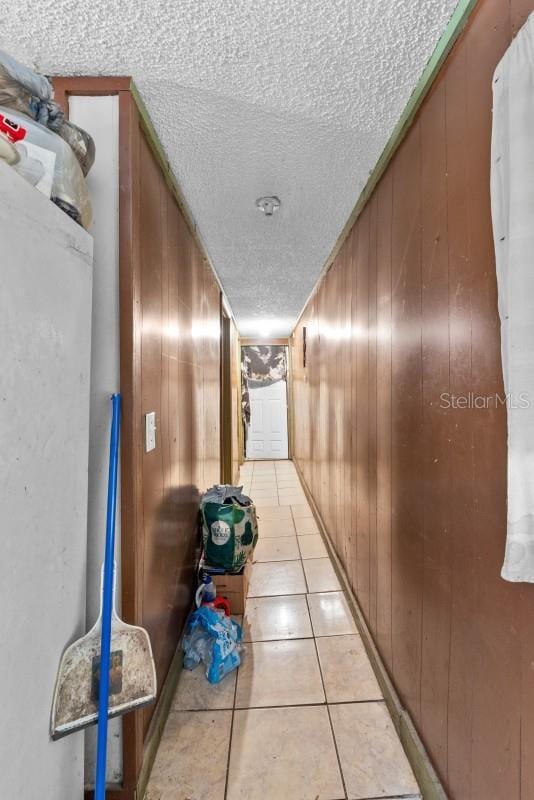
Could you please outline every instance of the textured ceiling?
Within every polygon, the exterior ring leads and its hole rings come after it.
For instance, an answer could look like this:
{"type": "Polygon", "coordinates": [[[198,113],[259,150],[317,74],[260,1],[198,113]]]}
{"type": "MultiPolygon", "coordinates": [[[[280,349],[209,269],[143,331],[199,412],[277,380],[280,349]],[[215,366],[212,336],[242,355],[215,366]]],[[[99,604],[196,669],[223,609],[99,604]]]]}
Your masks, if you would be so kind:
{"type": "Polygon", "coordinates": [[[285,334],[290,331],[458,0],[221,0],[138,0],[78,2],[71,0],[15,0],[3,9],[0,47],[49,74],[131,74],[141,92],[243,334],[285,334]],[[274,193],[281,199],[280,211],[266,219],[255,207],[256,198],[274,193]]]}

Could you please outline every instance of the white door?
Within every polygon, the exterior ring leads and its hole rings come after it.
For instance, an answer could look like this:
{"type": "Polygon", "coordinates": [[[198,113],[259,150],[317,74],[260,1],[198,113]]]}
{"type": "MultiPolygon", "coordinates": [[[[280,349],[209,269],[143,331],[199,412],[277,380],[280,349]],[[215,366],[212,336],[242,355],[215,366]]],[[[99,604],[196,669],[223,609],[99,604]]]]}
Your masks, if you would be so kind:
{"type": "Polygon", "coordinates": [[[287,397],[287,385],[285,381],[278,381],[267,387],[253,388],[249,390],[251,414],[250,425],[248,425],[246,454],[248,459],[288,459],[287,397]]]}

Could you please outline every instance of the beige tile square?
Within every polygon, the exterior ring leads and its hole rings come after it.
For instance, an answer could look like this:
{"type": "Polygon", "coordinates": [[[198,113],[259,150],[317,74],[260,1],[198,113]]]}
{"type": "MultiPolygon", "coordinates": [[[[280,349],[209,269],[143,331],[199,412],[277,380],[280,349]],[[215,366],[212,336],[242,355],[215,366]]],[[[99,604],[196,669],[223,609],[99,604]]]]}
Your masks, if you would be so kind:
{"type": "Polygon", "coordinates": [[[284,519],[291,518],[291,513],[289,508],[280,506],[276,503],[267,504],[262,502],[258,503],[255,503],[258,518],[263,520],[266,519],[284,519]]]}
{"type": "Polygon", "coordinates": [[[319,533],[319,528],[316,521],[314,517],[297,517],[295,520],[295,525],[298,535],[309,535],[319,533]]]}
{"type": "Polygon", "coordinates": [[[396,795],[418,795],[419,789],[386,707],[384,703],[358,703],[346,705],[334,705],[329,707],[342,769],[349,799],[389,797],[396,795]]]}
{"type": "Polygon", "coordinates": [[[243,633],[244,641],[260,641],[309,638],[313,636],[307,603],[305,595],[290,595],[276,597],[248,598],[244,620],[243,633]]]}
{"type": "Polygon", "coordinates": [[[260,562],[290,561],[298,559],[300,555],[296,536],[291,536],[287,537],[281,537],[260,539],[254,551],[254,562],[260,562]]]}
{"type": "Polygon", "coordinates": [[[238,671],[236,699],[236,708],[260,707],[309,704],[325,702],[325,698],[314,639],[257,642],[248,644],[238,671]]]}
{"type": "Polygon", "coordinates": [[[295,521],[299,518],[308,517],[314,517],[310,507],[308,503],[307,503],[291,504],[291,510],[295,521]]]}
{"type": "Polygon", "coordinates": [[[330,800],[341,800],[345,796],[326,707],[269,708],[235,711],[228,781],[227,800],[330,800]]]}
{"type": "Polygon", "coordinates": [[[235,689],[236,675],[235,671],[225,676],[219,684],[210,684],[207,679],[204,666],[202,664],[193,670],[182,669],[171,709],[175,711],[227,709],[233,708],[235,689]]]}
{"type": "Polygon", "coordinates": [[[317,534],[318,535],[307,535],[298,537],[298,543],[302,559],[323,558],[328,558],[328,553],[321,536],[317,534]]]}
{"type": "Polygon", "coordinates": [[[329,558],[319,558],[317,559],[307,559],[303,561],[303,565],[309,593],[337,591],[341,590],[342,588],[329,558]]]}
{"type": "Polygon", "coordinates": [[[288,536],[295,536],[295,530],[294,523],[291,517],[284,516],[282,519],[262,519],[258,524],[259,534],[259,538],[274,538],[288,536]]]}
{"type": "Polygon", "coordinates": [[[357,633],[357,629],[343,592],[322,593],[308,594],[308,603],[315,637],[357,633]]]}
{"type": "Polygon", "coordinates": [[[170,712],[154,764],[145,796],[145,800],[204,800],[208,797],[212,800],[224,800],[228,751],[232,719],[232,711],[194,711],[190,712],[170,712]],[[198,764],[209,764],[209,769],[200,769],[198,764]],[[217,747],[212,746],[216,740],[217,747]]]}
{"type": "Polygon", "coordinates": [[[319,638],[316,640],[328,703],[343,703],[381,700],[383,696],[362,642],[360,635],[342,635],[319,638]]]}
{"type": "Polygon", "coordinates": [[[292,561],[258,563],[252,564],[249,586],[248,597],[267,596],[275,596],[293,594],[306,594],[306,586],[301,560],[292,561]]]}
{"type": "Polygon", "coordinates": [[[297,490],[301,490],[301,485],[297,477],[281,477],[277,476],[277,483],[279,488],[288,488],[297,490]]]}
{"type": "Polygon", "coordinates": [[[260,503],[263,505],[275,506],[278,502],[278,496],[276,493],[268,492],[255,492],[252,488],[250,491],[250,495],[254,504],[257,505],[260,503]]]}
{"type": "Polygon", "coordinates": [[[302,504],[306,502],[306,498],[305,495],[293,494],[287,495],[281,494],[279,491],[278,497],[278,501],[280,505],[292,506],[296,504],[302,504]]]}

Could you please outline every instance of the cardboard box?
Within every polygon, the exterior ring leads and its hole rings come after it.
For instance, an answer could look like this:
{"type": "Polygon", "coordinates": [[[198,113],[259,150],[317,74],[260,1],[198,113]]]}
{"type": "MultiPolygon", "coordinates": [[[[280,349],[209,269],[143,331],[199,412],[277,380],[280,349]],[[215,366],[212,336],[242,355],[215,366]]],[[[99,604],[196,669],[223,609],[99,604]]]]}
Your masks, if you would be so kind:
{"type": "Polygon", "coordinates": [[[209,566],[203,564],[203,569],[209,574],[211,574],[217,589],[217,594],[227,599],[230,604],[230,609],[232,614],[244,614],[248,591],[250,568],[251,564],[248,561],[244,568],[238,573],[220,573],[215,570],[210,570],[209,566]]]}

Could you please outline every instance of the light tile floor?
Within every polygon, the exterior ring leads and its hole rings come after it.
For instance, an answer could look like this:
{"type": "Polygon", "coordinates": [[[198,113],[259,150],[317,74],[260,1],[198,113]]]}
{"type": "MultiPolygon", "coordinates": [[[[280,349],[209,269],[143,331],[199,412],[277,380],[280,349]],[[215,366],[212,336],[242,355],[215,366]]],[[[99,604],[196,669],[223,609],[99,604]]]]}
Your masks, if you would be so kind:
{"type": "Polygon", "coordinates": [[[422,797],[391,720],[341,586],[292,462],[247,462],[240,472],[245,491],[254,499],[258,510],[260,540],[256,548],[243,627],[245,649],[241,667],[216,686],[209,685],[202,669],[182,672],[144,800],[379,800],[413,800],[422,797]]]}

